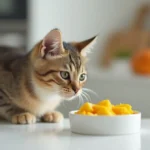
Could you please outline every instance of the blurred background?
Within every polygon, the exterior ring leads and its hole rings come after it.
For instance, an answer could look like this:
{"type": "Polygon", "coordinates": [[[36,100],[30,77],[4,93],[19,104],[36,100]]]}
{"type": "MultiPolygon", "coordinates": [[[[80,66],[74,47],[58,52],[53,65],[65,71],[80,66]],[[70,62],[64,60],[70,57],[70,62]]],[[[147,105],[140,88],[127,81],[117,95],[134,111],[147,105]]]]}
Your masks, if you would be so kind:
{"type": "MultiPolygon", "coordinates": [[[[49,31],[54,28],[59,28],[62,32],[64,41],[79,41],[84,40],[98,34],[98,39],[93,51],[89,56],[90,60],[88,66],[89,78],[86,87],[94,91],[97,95],[90,91],[86,91],[89,95],[87,98],[83,97],[84,101],[88,100],[89,101],[96,102],[103,99],[110,99],[114,104],[119,103],[130,103],[133,107],[133,108],[142,112],[143,117],[150,117],[150,77],[149,79],[150,71],[150,0],[139,0],[129,1],[111,0],[113,1],[105,0],[39,0],[0,0],[0,44],[23,48],[29,51],[35,43],[39,41],[49,31]]],[[[70,102],[64,102],[58,109],[67,117],[70,110],[78,109],[80,105],[79,100],[74,100],[70,102]]]]}

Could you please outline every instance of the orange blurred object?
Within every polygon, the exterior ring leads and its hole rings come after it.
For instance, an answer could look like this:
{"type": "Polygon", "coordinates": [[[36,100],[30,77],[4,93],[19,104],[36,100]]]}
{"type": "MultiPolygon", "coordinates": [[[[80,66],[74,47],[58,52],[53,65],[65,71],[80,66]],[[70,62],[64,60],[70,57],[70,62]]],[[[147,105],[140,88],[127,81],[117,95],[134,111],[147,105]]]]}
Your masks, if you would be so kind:
{"type": "Polygon", "coordinates": [[[138,52],[132,57],[131,62],[131,66],[134,73],[144,75],[150,75],[150,48],[144,50],[142,50],[138,52]]]}

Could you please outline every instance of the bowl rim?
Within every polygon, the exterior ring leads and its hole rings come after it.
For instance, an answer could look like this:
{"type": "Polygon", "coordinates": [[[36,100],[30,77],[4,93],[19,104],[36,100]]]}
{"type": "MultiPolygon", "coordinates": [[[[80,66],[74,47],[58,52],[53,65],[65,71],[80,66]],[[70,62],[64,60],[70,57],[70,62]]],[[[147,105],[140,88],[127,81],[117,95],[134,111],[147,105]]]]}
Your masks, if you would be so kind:
{"type": "Polygon", "coordinates": [[[82,117],[127,117],[131,116],[132,117],[137,116],[141,116],[141,112],[139,111],[135,111],[138,112],[134,114],[122,115],[109,116],[105,115],[94,116],[84,115],[79,114],[75,114],[75,112],[79,111],[77,110],[73,110],[69,112],[69,115],[74,115],[82,117]]]}

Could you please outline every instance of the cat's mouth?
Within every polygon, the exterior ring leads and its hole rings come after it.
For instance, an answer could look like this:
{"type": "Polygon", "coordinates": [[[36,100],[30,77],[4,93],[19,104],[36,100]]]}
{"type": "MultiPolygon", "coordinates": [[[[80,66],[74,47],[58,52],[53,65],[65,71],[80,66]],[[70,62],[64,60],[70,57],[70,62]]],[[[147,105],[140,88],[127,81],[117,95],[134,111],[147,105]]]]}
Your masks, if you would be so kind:
{"type": "Polygon", "coordinates": [[[75,92],[65,94],[64,96],[66,100],[72,100],[77,97],[81,95],[82,91],[83,90],[79,90],[76,94],[75,92]]]}

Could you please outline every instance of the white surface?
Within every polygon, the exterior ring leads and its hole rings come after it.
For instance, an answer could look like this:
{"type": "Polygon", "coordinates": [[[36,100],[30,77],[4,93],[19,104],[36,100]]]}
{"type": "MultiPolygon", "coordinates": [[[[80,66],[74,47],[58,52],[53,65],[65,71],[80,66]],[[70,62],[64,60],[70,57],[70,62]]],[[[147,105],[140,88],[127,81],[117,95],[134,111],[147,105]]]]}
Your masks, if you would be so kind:
{"type": "Polygon", "coordinates": [[[75,111],[71,111],[69,114],[71,130],[73,133],[77,133],[89,135],[119,135],[128,134],[137,133],[140,131],[141,125],[141,113],[136,114],[132,115],[127,115],[109,116],[88,116],[75,114],[75,111]]]}
{"type": "Polygon", "coordinates": [[[76,134],[71,133],[69,127],[69,123],[66,119],[62,125],[57,124],[41,123],[30,125],[14,125],[6,123],[1,122],[0,125],[0,149],[3,150],[92,150],[93,148],[96,150],[102,149],[103,150],[141,150],[149,150],[150,144],[150,119],[146,120],[142,120],[142,125],[141,134],[137,134],[120,136],[88,136],[76,134]]]}

